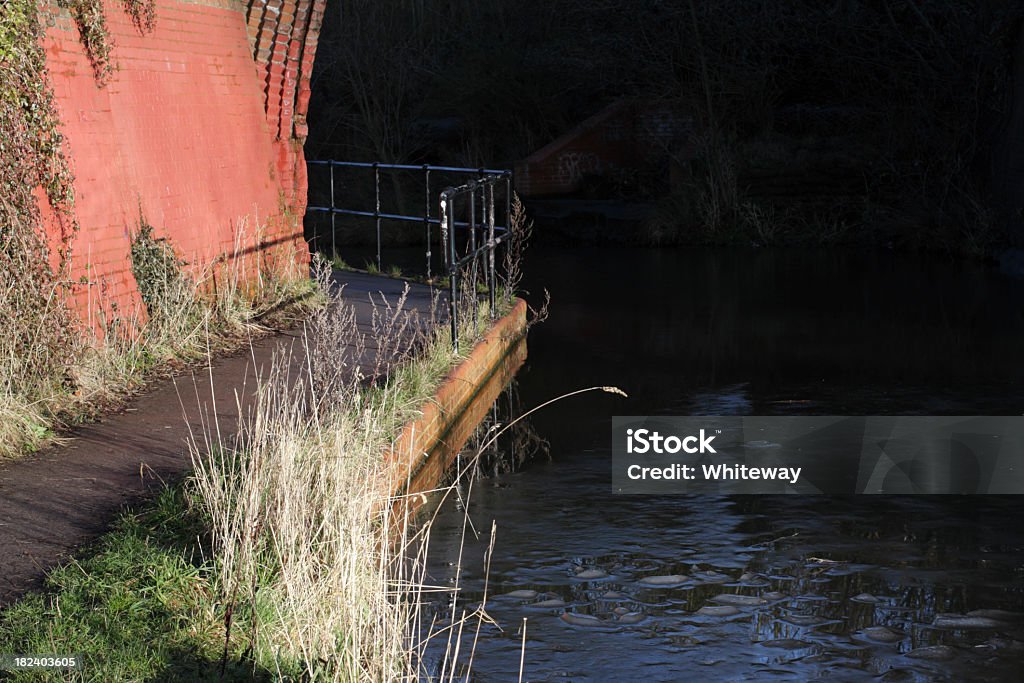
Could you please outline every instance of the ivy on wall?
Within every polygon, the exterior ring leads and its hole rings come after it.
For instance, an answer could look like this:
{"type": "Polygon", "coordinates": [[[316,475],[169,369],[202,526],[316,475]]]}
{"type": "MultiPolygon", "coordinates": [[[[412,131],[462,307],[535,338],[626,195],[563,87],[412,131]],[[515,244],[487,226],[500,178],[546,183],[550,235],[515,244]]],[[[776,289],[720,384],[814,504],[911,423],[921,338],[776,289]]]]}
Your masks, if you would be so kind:
{"type": "MultiPolygon", "coordinates": [[[[109,33],[102,0],[57,0],[59,6],[69,11],[79,30],[80,38],[93,67],[96,80],[101,86],[106,84],[114,68],[112,57],[113,43],[109,33]]],[[[148,33],[154,29],[156,21],[155,0],[124,0],[124,9],[140,33],[148,33]]]]}
{"type": "Polygon", "coordinates": [[[184,276],[181,268],[187,264],[177,257],[169,241],[154,236],[153,228],[140,214],[139,230],[133,237],[130,250],[131,269],[136,281],[140,295],[151,317],[157,315],[161,305],[172,308],[175,303],[173,299],[186,289],[182,284],[184,276]]]}
{"type": "MultiPolygon", "coordinates": [[[[34,189],[41,186],[63,225],[61,264],[67,263],[70,238],[78,228],[72,211],[74,199],[73,177],[64,150],[64,142],[48,76],[42,41],[44,30],[41,20],[40,0],[0,0],[0,151],[0,238],[4,253],[10,252],[14,233],[31,232],[44,250],[46,246],[39,220],[39,211],[34,193],[34,189]]],[[[55,0],[70,12],[78,28],[81,41],[93,66],[97,83],[103,86],[113,71],[112,45],[101,0],[55,0]]],[[[154,30],[156,17],[154,0],[124,0],[124,7],[138,30],[144,33],[154,30]]]]}
{"type": "MultiPolygon", "coordinates": [[[[0,356],[0,394],[18,394],[29,398],[67,380],[60,359],[70,359],[77,341],[73,317],[64,299],[71,240],[78,228],[74,215],[74,180],[64,148],[64,141],[47,72],[41,0],[0,0],[0,317],[4,318],[7,341],[0,356]],[[43,227],[36,189],[42,188],[61,225],[57,259],[51,259],[50,245],[43,227]]],[[[80,39],[91,62],[98,86],[102,87],[113,72],[111,40],[101,0],[56,0],[57,6],[68,10],[78,27],[80,39]]],[[[154,0],[124,0],[124,8],[139,32],[151,32],[156,22],[154,0]]]]}
{"type": "Polygon", "coordinates": [[[142,33],[149,33],[154,29],[156,21],[155,0],[124,0],[125,4],[125,10],[130,16],[135,27],[142,33]]]}
{"type": "Polygon", "coordinates": [[[114,68],[111,59],[112,45],[103,8],[102,0],[58,0],[58,5],[69,11],[79,30],[80,39],[93,67],[97,82],[101,85],[106,84],[114,68]]]}
{"type": "Polygon", "coordinates": [[[67,227],[60,256],[60,273],[69,258],[68,247],[75,226],[72,211],[74,197],[73,178],[63,151],[63,140],[47,74],[37,0],[6,0],[0,19],[0,305],[15,356],[1,362],[0,388],[12,393],[57,381],[52,358],[66,357],[74,343],[68,311],[61,295],[58,276],[51,267],[47,241],[40,225],[40,212],[34,189],[41,186],[63,225],[67,227]]]}

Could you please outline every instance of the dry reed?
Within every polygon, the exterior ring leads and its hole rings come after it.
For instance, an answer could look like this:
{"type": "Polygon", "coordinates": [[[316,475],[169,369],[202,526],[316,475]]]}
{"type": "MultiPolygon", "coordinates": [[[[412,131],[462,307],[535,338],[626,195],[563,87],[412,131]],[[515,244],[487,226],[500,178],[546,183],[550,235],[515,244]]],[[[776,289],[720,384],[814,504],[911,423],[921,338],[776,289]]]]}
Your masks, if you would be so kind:
{"type": "MultiPolygon", "coordinates": [[[[225,441],[214,421],[195,437],[192,450],[198,496],[212,524],[217,592],[225,605],[225,655],[245,642],[257,664],[277,673],[330,681],[390,681],[423,677],[421,607],[425,591],[445,590],[424,585],[429,526],[414,529],[392,496],[396,484],[383,457],[404,424],[428,401],[445,375],[460,359],[433,310],[428,319],[408,309],[406,294],[394,302],[378,300],[370,329],[360,331],[353,308],[329,284],[325,268],[318,278],[330,298],[328,306],[309,318],[303,339],[302,363],[282,352],[259,382],[255,404],[235,439],[225,441]]],[[[467,310],[462,348],[472,348],[476,329],[467,310]]]]}

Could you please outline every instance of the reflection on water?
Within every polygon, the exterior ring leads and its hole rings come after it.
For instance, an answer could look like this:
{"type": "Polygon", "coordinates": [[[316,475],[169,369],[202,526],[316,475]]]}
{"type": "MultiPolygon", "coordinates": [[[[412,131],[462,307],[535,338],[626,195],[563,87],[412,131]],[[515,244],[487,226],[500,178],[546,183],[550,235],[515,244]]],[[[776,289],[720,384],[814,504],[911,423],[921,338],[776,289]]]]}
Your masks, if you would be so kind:
{"type": "MultiPolygon", "coordinates": [[[[969,267],[889,255],[799,251],[625,250],[547,250],[530,255],[527,286],[535,296],[545,285],[553,294],[552,318],[531,332],[529,365],[520,373],[521,402],[526,408],[583,385],[616,384],[631,396],[587,395],[538,412],[532,427],[550,443],[551,457],[476,483],[467,505],[475,530],[498,526],[487,611],[499,626],[482,625],[473,663],[473,680],[514,680],[518,676],[523,618],[527,619],[525,680],[883,680],[1019,680],[1024,651],[1024,502],[1015,497],[895,497],[715,496],[627,497],[610,495],[610,415],[619,414],[1019,414],[1024,411],[1024,321],[1020,285],[969,267]]],[[[459,556],[464,511],[454,504],[442,509],[432,533],[432,579],[446,583],[459,556]]],[[[486,533],[463,550],[461,601],[468,607],[483,599],[486,533]]],[[[446,618],[449,605],[437,605],[439,619],[446,618]]]]}

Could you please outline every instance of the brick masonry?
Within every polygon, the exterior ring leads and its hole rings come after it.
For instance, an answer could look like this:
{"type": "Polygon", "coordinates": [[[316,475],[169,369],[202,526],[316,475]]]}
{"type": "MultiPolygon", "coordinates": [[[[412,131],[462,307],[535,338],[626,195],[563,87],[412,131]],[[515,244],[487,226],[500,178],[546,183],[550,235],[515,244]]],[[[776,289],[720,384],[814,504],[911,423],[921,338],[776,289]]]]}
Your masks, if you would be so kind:
{"type": "Polygon", "coordinates": [[[406,425],[390,451],[385,455],[386,475],[396,496],[393,520],[400,524],[424,502],[423,493],[435,490],[444,480],[451,465],[496,399],[526,359],[526,302],[518,298],[510,312],[495,322],[465,360],[457,366],[441,385],[432,399],[424,404],[421,416],[406,425]]]}
{"type": "MultiPolygon", "coordinates": [[[[99,87],[71,16],[51,2],[42,6],[49,22],[45,40],[49,72],[75,178],[76,214],[81,229],[73,241],[72,279],[86,276],[92,285],[76,286],[76,303],[83,314],[96,305],[99,290],[106,301],[124,305],[136,300],[137,292],[129,261],[130,238],[142,215],[158,236],[169,238],[182,257],[197,268],[239,248],[269,255],[264,264],[280,258],[308,259],[300,225],[307,197],[303,149],[309,80],[325,0],[201,0],[156,0],[155,30],[142,35],[117,0],[105,0],[104,9],[113,44],[114,72],[106,86],[99,87]]],[[[45,205],[44,217],[52,242],[58,242],[62,226],[45,205]]]]}
{"type": "Polygon", "coordinates": [[[621,101],[611,105],[515,165],[516,190],[522,197],[534,197],[571,194],[581,189],[589,177],[606,177],[618,172],[650,165],[671,156],[677,163],[692,157],[693,120],[683,117],[669,104],[621,101]]]}

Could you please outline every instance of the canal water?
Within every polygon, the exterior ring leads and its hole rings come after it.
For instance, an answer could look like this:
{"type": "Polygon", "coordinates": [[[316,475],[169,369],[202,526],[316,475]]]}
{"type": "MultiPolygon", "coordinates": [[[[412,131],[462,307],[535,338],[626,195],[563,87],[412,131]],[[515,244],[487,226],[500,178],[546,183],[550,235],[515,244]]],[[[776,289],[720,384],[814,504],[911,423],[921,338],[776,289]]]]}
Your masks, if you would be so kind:
{"type": "MultiPolygon", "coordinates": [[[[477,479],[463,503],[450,498],[438,511],[432,532],[428,580],[450,586],[460,565],[458,614],[480,604],[487,584],[486,612],[494,622],[465,626],[459,660],[474,649],[471,681],[517,681],[523,659],[523,681],[807,681],[1021,681],[1024,662],[1024,497],[620,496],[611,494],[611,415],[698,415],[1018,415],[1024,412],[1024,286],[979,266],[882,252],[744,249],[533,249],[528,255],[524,286],[535,303],[551,291],[551,317],[530,331],[529,358],[516,384],[521,411],[582,386],[616,385],[630,397],[597,393],[566,399],[533,415],[530,427],[550,448],[511,473],[477,479]],[[488,576],[484,562],[493,521],[496,539],[488,576]]],[[[427,616],[443,627],[452,607],[439,599],[427,616]]],[[[439,659],[448,643],[442,636],[430,650],[439,659]]]]}

